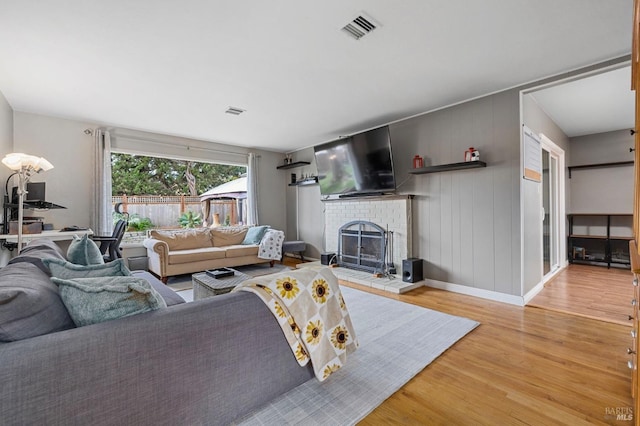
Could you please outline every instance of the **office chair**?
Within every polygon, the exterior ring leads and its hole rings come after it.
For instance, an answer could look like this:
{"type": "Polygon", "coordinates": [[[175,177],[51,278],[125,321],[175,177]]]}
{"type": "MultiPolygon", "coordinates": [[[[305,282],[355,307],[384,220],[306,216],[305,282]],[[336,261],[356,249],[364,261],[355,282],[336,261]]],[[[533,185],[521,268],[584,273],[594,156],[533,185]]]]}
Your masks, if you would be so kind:
{"type": "Polygon", "coordinates": [[[115,224],[113,232],[111,236],[93,236],[91,237],[99,246],[105,262],[109,262],[122,257],[122,252],[120,245],[128,225],[128,220],[120,219],[115,224]]]}

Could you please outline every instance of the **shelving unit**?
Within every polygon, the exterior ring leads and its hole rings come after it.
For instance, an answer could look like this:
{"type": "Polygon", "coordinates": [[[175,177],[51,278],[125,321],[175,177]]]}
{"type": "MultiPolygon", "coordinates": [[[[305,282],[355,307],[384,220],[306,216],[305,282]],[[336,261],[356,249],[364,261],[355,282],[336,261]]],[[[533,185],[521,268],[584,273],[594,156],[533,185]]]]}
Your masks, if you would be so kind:
{"type": "Polygon", "coordinates": [[[632,214],[627,214],[567,214],[569,224],[568,233],[568,259],[570,263],[581,263],[606,265],[609,269],[612,264],[630,267],[629,242],[632,238],[632,214]],[[627,232],[620,232],[619,227],[628,230],[629,236],[623,234],[627,232]]]}
{"type": "Polygon", "coordinates": [[[312,164],[311,163],[306,161],[296,161],[298,162],[293,162],[291,163],[278,166],[275,168],[281,170],[294,168],[303,166],[308,165],[312,164]]]}
{"type": "Polygon", "coordinates": [[[446,164],[425,167],[409,170],[409,174],[422,174],[435,173],[449,171],[471,169],[482,168],[487,166],[486,162],[478,161],[468,161],[470,162],[465,162],[446,164]]]}

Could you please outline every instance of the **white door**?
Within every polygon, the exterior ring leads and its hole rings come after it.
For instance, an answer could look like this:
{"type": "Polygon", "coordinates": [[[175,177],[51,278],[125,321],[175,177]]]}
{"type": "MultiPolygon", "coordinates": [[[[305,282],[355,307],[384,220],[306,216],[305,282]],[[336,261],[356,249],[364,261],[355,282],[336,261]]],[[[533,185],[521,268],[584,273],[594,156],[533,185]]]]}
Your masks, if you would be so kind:
{"type": "Polygon", "coordinates": [[[541,202],[543,215],[543,231],[542,235],[543,259],[543,281],[546,281],[557,272],[564,263],[562,259],[566,258],[565,224],[564,193],[564,151],[543,135],[541,134],[543,171],[542,176],[542,198],[541,202]]]}

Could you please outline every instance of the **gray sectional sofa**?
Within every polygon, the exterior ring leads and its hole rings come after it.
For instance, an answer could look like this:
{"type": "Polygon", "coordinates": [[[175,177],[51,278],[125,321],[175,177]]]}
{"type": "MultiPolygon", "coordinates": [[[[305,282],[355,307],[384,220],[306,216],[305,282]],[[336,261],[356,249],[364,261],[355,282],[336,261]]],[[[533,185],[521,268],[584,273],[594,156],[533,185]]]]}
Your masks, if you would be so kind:
{"type": "Polygon", "coordinates": [[[41,260],[45,257],[65,257],[54,243],[37,239],[0,271],[0,404],[0,423],[8,425],[211,425],[231,423],[314,376],[311,368],[299,366],[287,344],[278,323],[257,296],[244,291],[185,303],[149,273],[142,274],[162,295],[168,306],[154,311],[77,328],[66,312],[41,260]]]}

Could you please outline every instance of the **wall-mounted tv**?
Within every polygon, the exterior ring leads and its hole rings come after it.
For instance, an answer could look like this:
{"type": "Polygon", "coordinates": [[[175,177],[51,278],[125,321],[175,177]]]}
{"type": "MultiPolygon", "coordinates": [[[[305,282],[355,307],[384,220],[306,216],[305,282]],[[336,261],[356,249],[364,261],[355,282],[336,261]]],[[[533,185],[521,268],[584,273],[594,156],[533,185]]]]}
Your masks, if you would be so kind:
{"type": "Polygon", "coordinates": [[[367,195],[389,192],[396,190],[395,183],[390,138],[388,126],[379,128],[327,143],[314,147],[320,189],[322,195],[333,195],[350,196],[362,194],[367,195]]]}

